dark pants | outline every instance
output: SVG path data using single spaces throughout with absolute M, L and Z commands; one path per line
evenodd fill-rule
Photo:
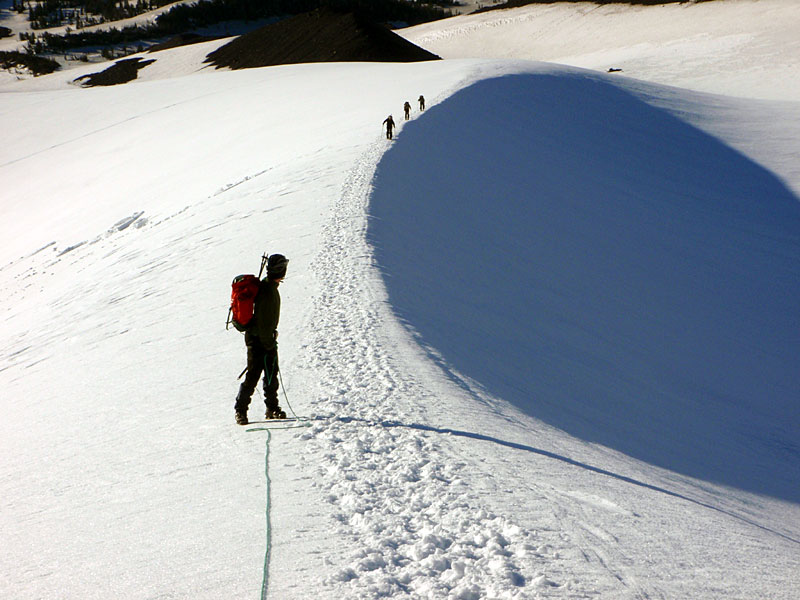
M 263 385 L 264 397 L 267 410 L 275 410 L 279 407 L 278 396 L 278 388 L 279 384 L 278 375 L 279 370 L 277 348 L 266 350 L 261 343 L 259 338 L 246 332 L 245 341 L 247 349 L 247 371 L 236 398 L 235 408 L 236 412 L 246 413 L 259 379 L 263 373 Z

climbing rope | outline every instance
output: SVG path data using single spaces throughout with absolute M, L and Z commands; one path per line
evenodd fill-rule
M 257 427 L 253 427 L 246 430 L 248 432 L 270 430 L 291 429 L 310 426 L 312 420 L 308 417 L 297 415 L 290 403 L 288 397 L 282 378 L 281 371 L 278 369 L 277 374 L 289 414 L 290 418 L 285 420 L 276 419 L 269 422 L 269 426 Z M 256 390 L 260 397 L 261 392 Z M 285 424 L 281 425 L 282 421 Z
M 269 430 L 267 431 L 265 459 L 266 495 L 266 546 L 263 570 L 263 574 L 261 596 L 261 600 L 266 600 L 268 586 L 269 572 L 269 567 L 271 548 L 271 534 L 270 511 L 271 507 L 270 494 L 269 455 L 269 444 L 271 437 Z

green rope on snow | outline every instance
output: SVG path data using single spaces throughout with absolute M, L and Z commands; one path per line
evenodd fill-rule
M 271 548 L 271 534 L 270 511 L 271 506 L 270 495 L 269 457 L 269 444 L 271 435 L 267 429 L 265 456 L 266 497 L 266 546 L 264 562 L 263 573 L 261 596 L 261 600 L 266 600 L 268 586 L 269 572 L 269 567 Z
M 282 420 L 278 419 L 274 420 L 274 425 L 270 424 L 269 426 L 248 428 L 246 432 L 266 431 L 282 429 L 292 429 L 311 426 L 311 418 L 297 415 L 290 403 L 283 383 L 281 371 L 278 368 L 277 374 L 287 407 L 291 416 L 288 420 Z M 265 367 L 266 365 L 266 357 L 265 359 Z M 283 422 L 283 426 L 279 424 Z

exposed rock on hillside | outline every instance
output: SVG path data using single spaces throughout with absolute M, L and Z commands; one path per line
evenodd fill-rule
M 74 82 L 80 84 L 84 87 L 107 86 L 122 84 L 136 79 L 139 70 L 156 61 L 154 60 L 144 60 L 140 58 L 131 58 L 118 61 L 103 71 L 96 73 L 82 76 L 75 79 Z
M 243 35 L 208 55 L 207 61 L 219 68 L 241 69 L 286 64 L 317 62 L 413 62 L 439 59 L 439 57 L 417 46 L 397 35 L 384 26 L 368 22 L 351 13 L 342 14 L 325 9 L 319 9 L 312 12 L 294 16 Z

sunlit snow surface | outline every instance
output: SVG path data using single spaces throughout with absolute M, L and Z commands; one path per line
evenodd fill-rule
M 0 595 L 4 598 L 576 598 L 796 598 L 800 593 L 798 315 L 800 229 L 797 98 L 769 102 L 708 95 L 594 72 L 509 60 L 458 60 L 412 65 L 303 65 L 235 72 L 201 71 L 201 46 L 162 53 L 136 83 L 105 89 L 79 89 L 66 83 L 84 72 L 2 84 L 0 114 L 6 141 L 0 152 L 0 303 L 0 465 Z M 289 255 L 280 337 L 285 400 L 311 427 L 267 432 L 234 426 L 232 406 L 245 356 L 241 336 L 223 328 L 232 276 L 255 271 L 262 251 Z M 394 143 L 384 140 L 380 124 L 391 112 L 401 127 Z M 411 122 L 401 121 L 406 99 L 415 105 Z M 256 395 L 249 415 L 256 420 L 263 405 Z M 425 113 L 415 110 L 419 93 L 429 101 Z

